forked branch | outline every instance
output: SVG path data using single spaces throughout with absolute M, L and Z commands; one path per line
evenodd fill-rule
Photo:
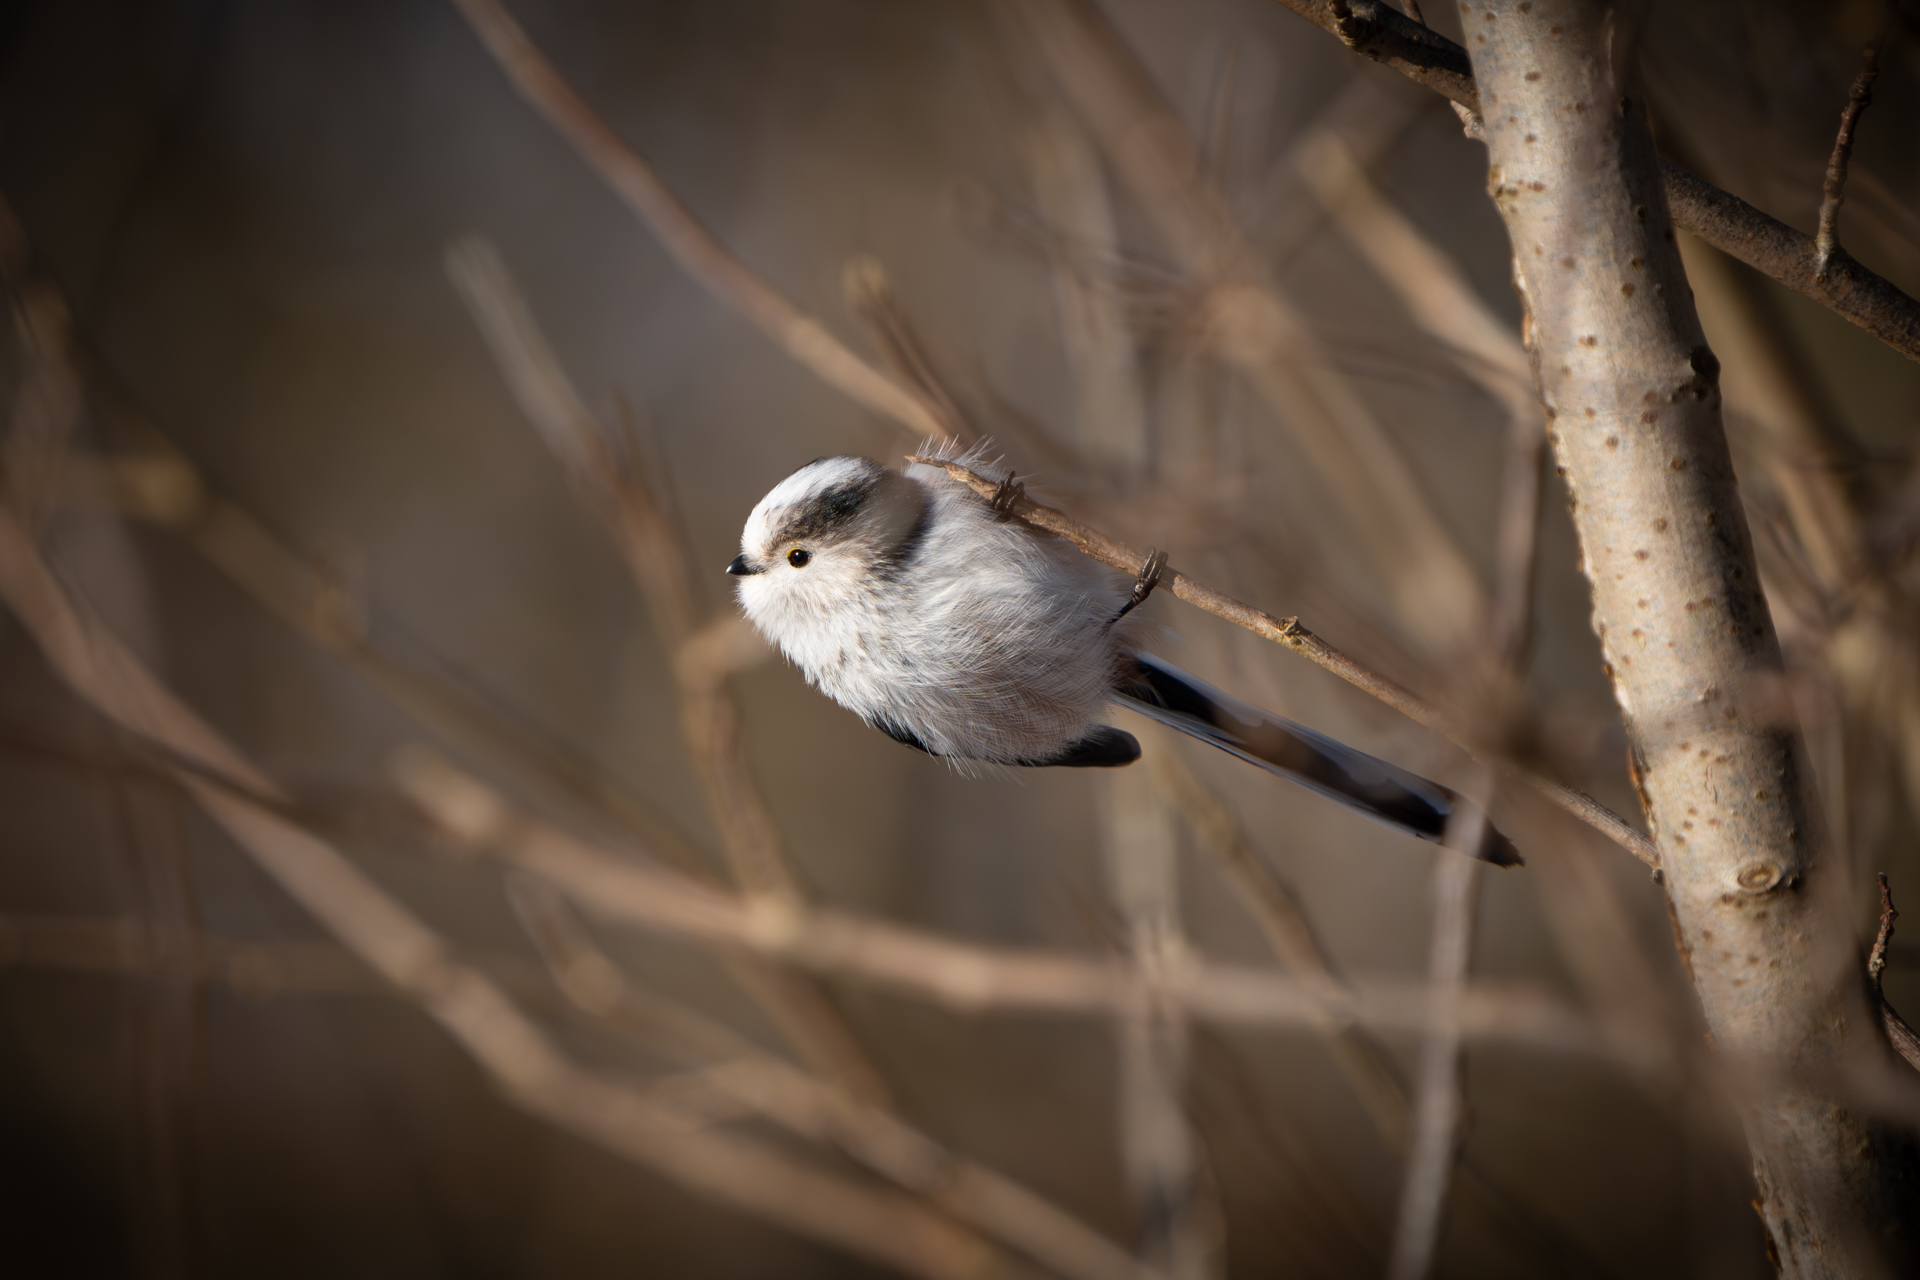
M 1659 161 L 1659 176 L 1675 225 L 1794 290 L 1816 300 L 1913 360 L 1920 361 L 1920 303 L 1890 282 L 1850 258 L 1829 272 L 1815 241 L 1742 200 L 1665 161 Z M 1480 113 L 1480 93 L 1466 49 L 1376 0 L 1280 0 L 1287 8 L 1339 39 L 1357 52 L 1396 70 L 1472 112 Z

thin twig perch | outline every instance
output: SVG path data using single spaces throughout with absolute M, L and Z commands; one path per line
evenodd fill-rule
M 1161 586 L 1179 598 L 1310 660 L 1474 755 L 1476 749 L 1456 734 L 1441 711 L 1393 681 L 1369 669 L 1316 636 L 1293 617 L 1278 620 L 1170 568 L 1164 571 Z M 1140 572 L 1145 556 L 1082 524 L 1057 509 L 1038 503 L 1022 492 L 1012 497 L 1011 514 L 1033 527 L 1066 539 L 1089 557 L 1132 574 Z M 1650 867 L 1659 867 L 1659 856 L 1652 844 L 1619 816 L 1585 794 L 1526 770 L 1516 770 L 1517 775 L 1558 807 L 1596 829 Z M 1000 491 L 1001 481 L 988 478 L 954 461 L 912 454 L 906 460 L 937 467 L 990 500 Z

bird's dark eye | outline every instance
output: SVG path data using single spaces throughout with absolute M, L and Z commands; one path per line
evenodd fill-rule
M 803 548 L 796 547 L 789 551 L 787 558 L 790 565 L 796 568 L 803 568 L 810 562 L 811 556 L 810 552 Z

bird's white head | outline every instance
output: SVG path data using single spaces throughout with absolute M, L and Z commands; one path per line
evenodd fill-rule
M 726 569 L 739 579 L 739 597 L 749 618 L 774 640 L 784 642 L 791 628 L 824 621 L 859 603 L 863 595 L 883 585 L 888 571 L 923 533 L 930 495 L 919 482 L 863 457 L 843 456 L 810 462 L 777 485 L 754 508 L 742 533 L 742 551 Z

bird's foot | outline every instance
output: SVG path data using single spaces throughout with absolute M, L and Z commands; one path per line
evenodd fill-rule
M 1118 621 L 1147 600 L 1159 583 L 1167 563 L 1167 554 L 1157 549 L 1149 548 L 1146 558 L 1137 575 L 1130 597 L 1114 616 L 1109 625 Z
M 1000 482 L 989 502 L 991 508 L 997 518 L 1004 521 L 1012 518 L 1015 508 L 1026 496 L 1024 485 L 1015 480 L 1016 473 L 1010 470 Z

